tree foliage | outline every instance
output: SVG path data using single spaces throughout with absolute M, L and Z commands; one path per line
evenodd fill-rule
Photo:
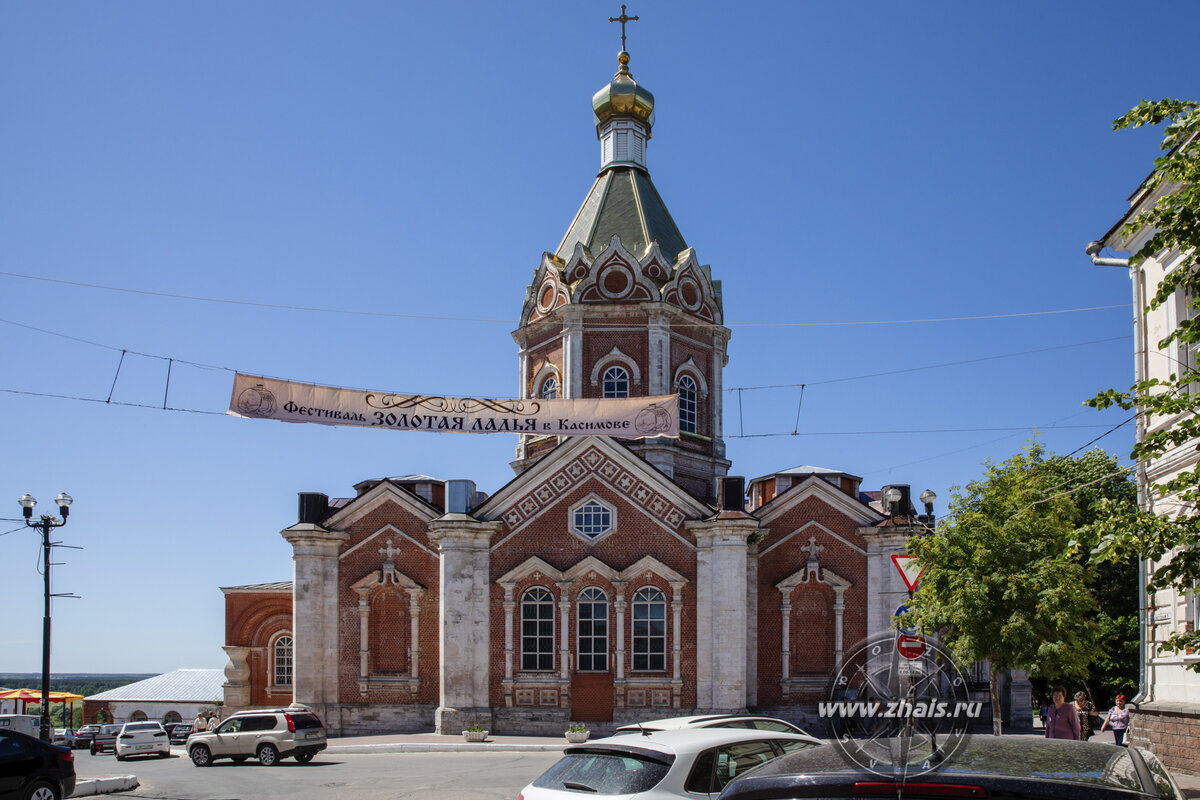
M 1146 187 L 1163 195 L 1128 221 L 1122 234 L 1131 237 L 1148 230 L 1152 234 L 1129 260 L 1134 268 L 1150 258 L 1181 255 L 1180 263 L 1160 281 L 1146 313 L 1171 303 L 1181 290 L 1193 312 L 1200 312 L 1200 272 L 1197 262 L 1200 242 L 1200 104 L 1190 101 L 1166 99 L 1143 102 L 1113 122 L 1114 130 L 1163 125 L 1162 156 L 1157 159 Z M 1166 514 L 1115 506 L 1091 527 L 1096 536 L 1094 554 L 1099 558 L 1118 564 L 1140 556 L 1160 564 L 1149 585 L 1150 590 L 1172 587 L 1189 592 L 1200 577 L 1200 525 L 1200 472 L 1194 467 L 1149 488 L 1157 498 L 1174 498 Z M 1114 406 L 1135 410 L 1148 430 L 1131 455 L 1145 464 L 1181 448 L 1200 448 L 1193 442 L 1200 439 L 1200 393 L 1188 389 L 1200 380 L 1200 368 L 1185 365 L 1165 379 L 1151 378 L 1136 383 L 1127 391 L 1108 390 L 1088 402 L 1099 409 Z M 1189 314 L 1157 344 L 1160 349 L 1200 342 L 1200 313 Z M 1168 639 L 1163 649 L 1176 651 L 1200 645 L 1200 632 L 1182 632 Z M 1172 424 L 1155 428 L 1150 426 L 1166 420 Z
M 985 476 L 953 492 L 948 514 L 931 534 L 912 539 L 910 548 L 925 570 L 914 599 L 919 610 L 913 615 L 928 630 L 939 630 L 940 641 L 963 661 L 989 661 L 994 670 L 1023 669 L 1031 674 L 1082 678 L 1086 673 L 1090 651 L 1097 639 L 1096 600 L 1088 586 L 1086 566 L 1072 556 L 1079 512 L 1069 493 L 1062 493 L 1059 478 L 1047 466 L 1042 447 L 1035 444 L 1001 464 L 987 462 Z

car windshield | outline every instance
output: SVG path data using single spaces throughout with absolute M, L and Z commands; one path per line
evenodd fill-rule
M 577 753 L 566 756 L 533 782 L 533 786 L 541 788 L 562 789 L 604 795 L 621 795 L 647 791 L 659 783 L 669 770 L 669 766 L 631 753 L 609 753 Z
M 126 725 L 124 729 L 128 732 L 139 731 L 156 731 L 160 729 L 159 723 L 142 723 L 140 724 L 134 724 Z

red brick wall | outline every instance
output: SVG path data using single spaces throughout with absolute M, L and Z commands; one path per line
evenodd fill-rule
M 349 528 L 351 537 L 344 547 L 339 566 L 339 700 L 344 703 L 392 704 L 397 703 L 437 704 L 439 688 L 439 565 L 436 546 L 429 540 L 426 520 L 399 503 L 389 500 L 381 503 Z M 419 687 L 415 690 L 404 688 L 373 689 L 365 699 L 360 692 L 358 681 L 360 669 L 360 631 L 359 598 L 352 585 L 372 573 L 378 574 L 386 557 L 379 552 L 389 539 L 393 542 L 395 570 L 404 574 L 425 588 L 419 600 Z M 385 657 L 393 667 L 401 657 L 406 662 L 411 628 L 407 590 L 399 592 L 399 613 L 384 619 L 378 607 L 372 602 L 368 636 L 391 641 L 404 652 L 398 657 L 394 651 Z M 369 655 L 371 673 L 385 673 L 377 664 L 382 653 L 377 649 Z M 389 524 L 403 533 L 387 529 L 353 552 L 346 553 Z
M 256 648 L 249 655 L 251 696 L 250 705 L 263 706 L 289 703 L 293 699 L 290 690 L 268 692 L 268 687 L 273 683 L 271 646 L 276 636 L 285 631 L 293 633 L 293 619 L 292 596 L 290 591 L 266 591 L 262 592 L 233 592 L 226 594 L 226 644 Z
M 782 645 L 781 592 L 774 586 L 805 567 L 809 556 L 808 541 L 811 536 L 826 549 L 817 555 L 820 568 L 830 570 L 852 584 L 844 593 L 843 644 L 846 650 L 866 636 L 867 568 L 865 555 L 814 525 L 803 528 L 811 521 L 817 522 L 865 550 L 865 542 L 857 533 L 857 523 L 821 499 L 813 497 L 796 504 L 769 524 L 759 548 L 758 632 L 759 704 L 766 705 L 785 703 L 780 686 L 782 676 Z M 832 676 L 834 644 L 834 592 L 827 585 L 810 581 L 792 591 L 790 629 L 790 677 Z M 785 702 L 809 702 L 813 699 L 791 694 Z
M 684 705 L 695 704 L 695 554 L 686 544 L 646 517 L 644 513 L 596 479 L 585 480 L 544 508 L 540 515 L 514 534 L 497 537 L 504 542 L 492 552 L 491 664 L 490 699 L 494 705 L 504 705 L 503 677 L 505 658 L 504 646 L 505 626 L 502 587 L 493 582 L 535 554 L 557 569 L 566 570 L 591 555 L 619 572 L 649 554 L 689 580 L 682 593 L 683 604 L 681 639 L 685 648 L 681 660 L 681 672 L 685 685 Z M 571 506 L 593 492 L 617 509 L 617 530 L 594 542 L 588 542 L 568 531 L 568 514 Z M 575 601 L 578 593 L 589 586 L 599 586 L 609 595 L 609 640 L 610 664 L 615 676 L 616 620 L 614 587 L 601 576 L 580 580 L 568 590 L 571 603 L 570 649 L 574 668 L 576 625 Z M 672 589 L 661 577 L 641 575 L 630 581 L 624 588 L 627 603 L 641 586 L 654 585 L 662 590 L 667 600 L 667 672 L 644 673 L 648 676 L 670 678 L 673 667 Z M 522 593 L 533 584 L 546 587 L 558 602 L 562 590 L 545 576 L 523 580 L 513 594 L 517 605 L 513 617 L 514 674 L 520 670 L 520 601 Z M 631 613 L 627 610 L 625 622 L 626 676 L 641 675 L 632 671 Z M 556 649 L 562 631 L 557 604 L 555 608 Z M 695 541 L 682 526 L 676 533 L 686 541 Z M 562 670 L 556 656 L 556 674 Z

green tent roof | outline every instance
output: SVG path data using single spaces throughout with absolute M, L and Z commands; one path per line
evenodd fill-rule
M 648 175 L 640 170 L 627 167 L 615 167 L 602 172 L 597 178 L 556 252 L 556 256 L 565 260 L 571 256 L 577 243 L 582 243 L 594 257 L 606 248 L 612 236 L 617 234 L 626 250 L 640 256 L 651 242 L 657 242 L 664 256 L 673 262 L 687 246 Z

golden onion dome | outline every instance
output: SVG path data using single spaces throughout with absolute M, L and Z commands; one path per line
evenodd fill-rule
M 630 58 L 628 52 L 622 50 L 618 57 L 620 68 L 611 82 L 599 90 L 593 97 L 592 103 L 596 123 L 598 127 L 615 115 L 627 115 L 636 117 L 645 122 L 648 128 L 654 125 L 654 97 L 650 91 L 636 83 L 629 71 L 628 66 Z

